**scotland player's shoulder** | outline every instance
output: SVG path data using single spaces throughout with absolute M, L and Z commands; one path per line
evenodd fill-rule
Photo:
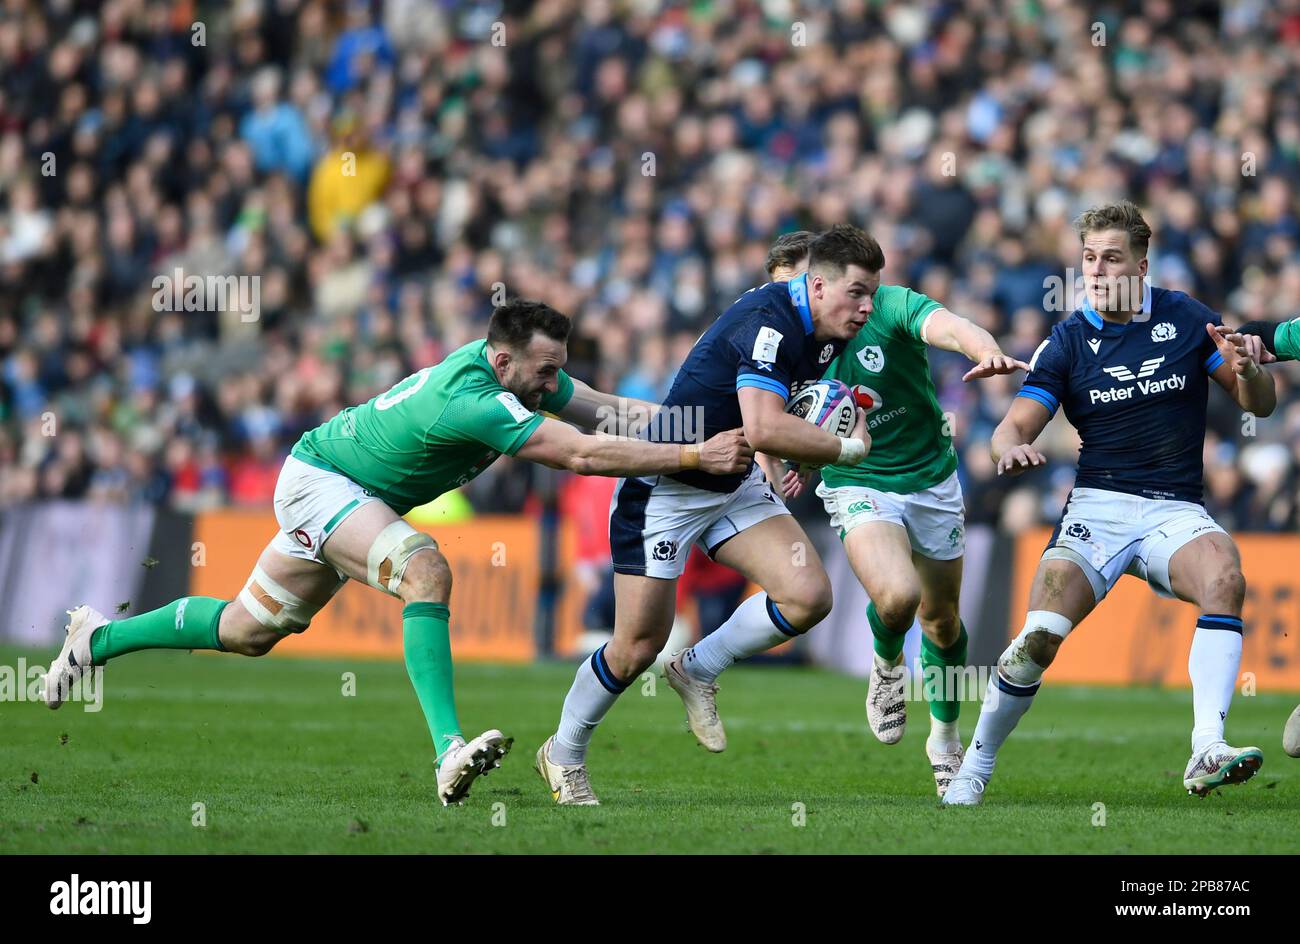
M 748 290 L 736 299 L 729 310 L 751 317 L 766 318 L 776 321 L 786 321 L 797 320 L 797 314 L 789 296 L 788 287 L 783 283 L 770 282 Z
M 1188 294 L 1179 290 L 1152 287 L 1151 318 L 1174 322 L 1180 325 L 1185 324 L 1191 327 L 1201 327 L 1207 322 L 1220 323 L 1220 317 L 1215 311 Z
M 1045 351 L 1050 348 L 1054 356 L 1060 356 L 1074 346 L 1075 342 L 1084 338 L 1083 332 L 1087 325 L 1080 312 L 1076 311 L 1069 316 L 1053 324 L 1047 336 L 1040 343 L 1031 358 L 1031 371 Z
M 770 342 L 778 340 L 785 342 L 781 347 L 797 349 L 802 347 L 802 337 L 804 333 L 798 312 L 790 304 L 784 285 L 776 282 L 746 292 L 724 313 L 724 319 L 730 324 L 724 328 L 726 333 L 739 341 L 760 334 Z

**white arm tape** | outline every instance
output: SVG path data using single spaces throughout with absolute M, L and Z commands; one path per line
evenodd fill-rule
M 866 447 L 862 440 L 851 437 L 840 437 L 841 449 L 840 455 L 834 464 L 842 466 L 853 466 L 858 464 L 866 457 Z

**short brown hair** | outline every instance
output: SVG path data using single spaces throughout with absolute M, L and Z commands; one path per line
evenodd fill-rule
M 841 273 L 850 265 L 857 265 L 870 272 L 880 272 L 885 266 L 884 253 L 875 239 L 861 229 L 850 224 L 835 224 L 829 229 L 817 235 L 812 241 L 810 247 L 809 270 L 816 268 L 834 270 L 837 274 Z
M 1079 234 L 1081 242 L 1088 233 L 1114 229 L 1128 232 L 1131 247 L 1139 258 L 1145 257 L 1153 231 L 1143 217 L 1138 207 L 1130 201 L 1124 200 L 1113 203 L 1091 208 L 1082 213 L 1073 223 Z
M 809 231 L 798 231 L 781 235 L 771 246 L 766 259 L 765 268 L 768 275 L 772 276 L 779 267 L 793 268 L 809 254 L 809 248 L 816 235 Z
M 489 321 L 487 340 L 495 348 L 504 347 L 516 352 L 524 351 L 532 340 L 534 334 L 538 332 L 554 340 L 566 343 L 572 326 L 569 318 L 542 302 L 514 297 L 494 310 Z

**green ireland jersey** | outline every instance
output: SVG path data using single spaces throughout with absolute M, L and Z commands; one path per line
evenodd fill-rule
M 308 464 L 343 475 L 379 497 L 400 515 L 472 480 L 502 454 L 513 455 L 544 420 L 540 413 L 529 410 L 499 382 L 486 356 L 486 340 L 476 341 L 457 349 L 436 366 L 424 368 L 364 404 L 345 409 L 327 422 L 303 434 L 290 454 Z M 557 392 L 542 399 L 541 410 L 557 413 L 573 395 L 573 381 L 560 370 Z
M 821 476 L 828 487 L 863 486 L 893 493 L 915 493 L 940 483 L 958 467 L 948 426 L 938 403 L 921 330 L 925 318 L 943 305 L 904 286 L 881 285 L 873 297 L 874 309 L 866 325 L 828 367 L 824 377 L 839 379 L 857 392 L 860 404 L 869 401 L 867 421 L 873 444 L 864 462 L 854 467 L 825 466 Z
M 1300 317 L 1277 325 L 1273 338 L 1273 345 L 1276 356 L 1282 360 L 1291 360 L 1300 359 Z

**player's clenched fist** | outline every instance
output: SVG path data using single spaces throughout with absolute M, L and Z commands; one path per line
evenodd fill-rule
M 700 468 L 707 473 L 720 475 L 745 472 L 749 467 L 754 455 L 754 450 L 745 439 L 740 428 L 721 432 L 707 440 L 700 448 Z
M 1009 449 L 1000 456 L 997 463 L 997 474 L 1017 475 L 1032 467 L 1036 467 L 1046 463 L 1046 457 L 1031 445 L 1027 444 L 1022 444 Z

